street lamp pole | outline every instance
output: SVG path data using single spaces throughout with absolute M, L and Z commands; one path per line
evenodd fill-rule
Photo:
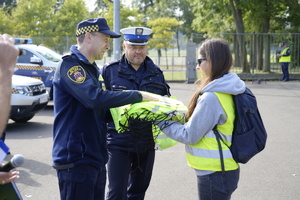
M 120 0 L 114 0 L 114 31 L 118 33 L 120 32 Z M 114 58 L 115 60 L 120 58 L 120 38 L 117 38 L 113 40 L 113 44 Z

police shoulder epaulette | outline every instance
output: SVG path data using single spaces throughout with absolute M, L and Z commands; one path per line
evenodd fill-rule
M 70 52 L 65 54 L 61 57 L 64 58 L 71 55 L 71 53 Z
M 160 71 L 158 72 L 164 72 L 162 70 L 158 65 L 154 64 L 156 70 Z
M 120 62 L 120 60 L 113 60 L 115 61 L 110 61 L 104 64 L 103 66 L 106 67 L 116 64 Z
M 146 55 L 145 62 L 148 64 L 146 65 L 153 66 L 160 71 L 162 71 L 160 67 L 156 64 L 155 64 L 151 58 L 147 56 Z

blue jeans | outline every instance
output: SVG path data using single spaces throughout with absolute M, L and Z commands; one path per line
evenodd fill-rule
M 240 169 L 238 168 L 237 170 L 227 171 L 225 171 L 223 175 L 222 172 L 217 172 L 207 175 L 201 176 L 197 176 L 198 188 L 198 194 L 199 200 L 230 200 L 232 194 L 236 189 L 238 184 L 239 178 Z
M 57 172 L 59 183 L 60 194 L 61 200 L 104 200 L 105 193 L 106 175 L 106 169 L 104 165 L 102 168 L 96 168 L 92 166 L 86 165 L 80 165 L 73 168 L 62 170 L 57 170 Z

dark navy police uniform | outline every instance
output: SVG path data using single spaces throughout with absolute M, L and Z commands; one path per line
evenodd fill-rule
M 108 132 L 107 136 L 108 144 L 109 161 L 107 166 L 108 170 L 109 190 L 107 194 L 107 199 L 121 200 L 126 199 L 144 199 L 145 193 L 149 185 L 151 179 L 155 155 L 154 145 L 153 137 L 143 139 L 135 140 L 131 133 L 132 132 L 117 133 L 112 121 L 107 124 Z M 105 85 L 108 90 L 116 91 L 125 90 L 136 90 L 145 91 L 161 95 L 170 95 L 169 86 L 165 80 L 162 72 L 157 65 L 155 65 L 148 55 L 137 71 L 132 67 L 124 55 L 123 55 L 121 59 L 104 66 L 102 70 L 102 75 L 104 79 Z M 145 132 L 152 136 L 152 127 L 150 123 Z
M 53 156 L 53 167 L 57 169 L 60 189 L 62 199 L 103 199 L 106 180 L 106 170 L 105 165 L 108 160 L 108 156 L 106 142 L 106 137 L 105 110 L 111 107 L 115 107 L 142 101 L 142 96 L 138 91 L 116 92 L 102 90 L 102 83 L 99 79 L 100 73 L 98 68 L 95 63 L 92 64 L 78 51 L 77 46 L 72 46 L 70 55 L 64 56 L 62 61 L 56 72 L 53 82 L 54 88 L 54 111 L 55 117 L 53 131 L 53 136 L 54 140 L 52 156 Z

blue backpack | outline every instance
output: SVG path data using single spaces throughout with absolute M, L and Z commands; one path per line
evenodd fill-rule
M 241 94 L 237 95 L 233 95 L 233 99 L 235 104 L 235 115 L 234 128 L 232 136 L 232 144 L 229 148 L 231 152 L 233 157 L 236 162 L 245 164 L 254 156 L 265 148 L 267 138 L 267 134 L 262 120 L 258 109 L 256 99 L 255 97 L 249 88 L 246 88 L 245 92 Z M 221 163 L 222 171 L 225 171 L 224 165 L 223 154 L 220 141 L 223 141 L 218 131 L 214 128 L 213 130 L 216 136 L 219 148 L 220 154 Z

